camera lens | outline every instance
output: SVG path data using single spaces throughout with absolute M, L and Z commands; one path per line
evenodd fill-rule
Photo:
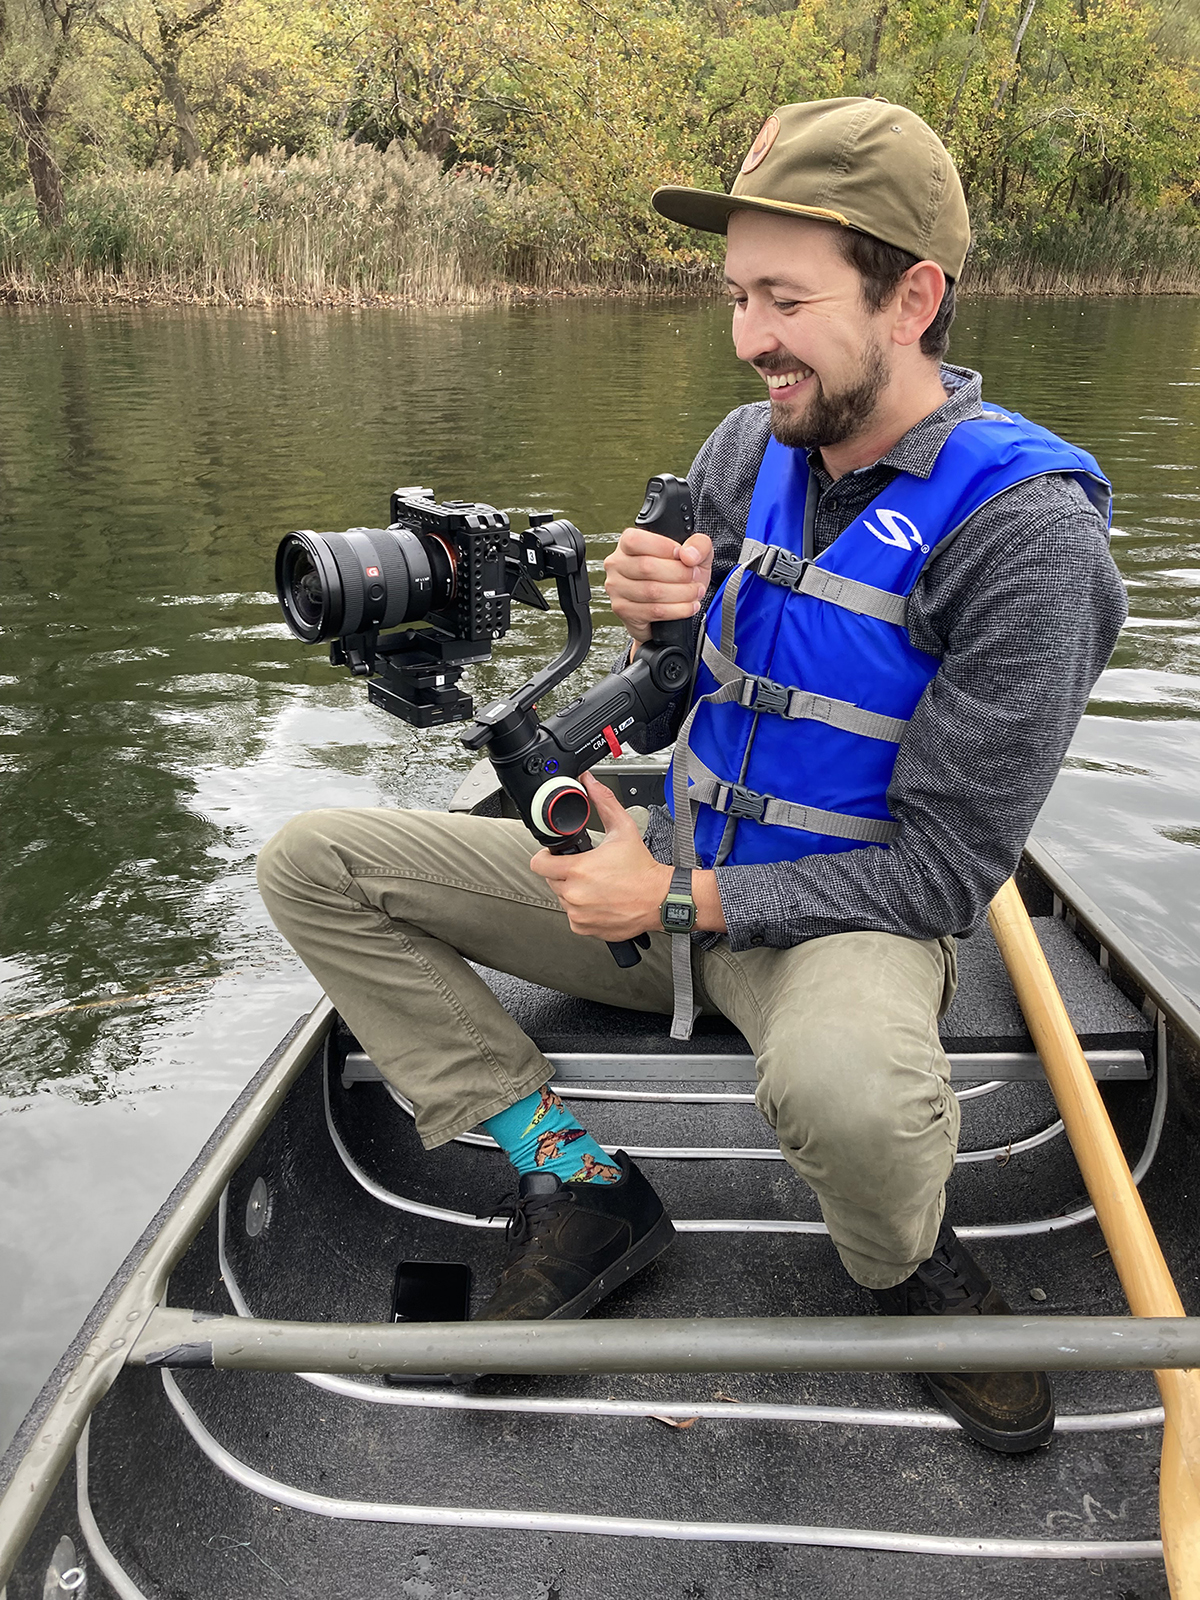
M 441 539 L 398 526 L 385 529 L 354 528 L 338 533 L 292 532 L 281 541 L 276 556 L 276 592 L 288 626 L 301 640 L 312 643 L 421 621 L 455 597 L 456 573 L 452 547 Z
M 291 533 L 280 543 L 276 558 L 276 583 L 277 595 L 289 627 L 301 638 L 310 643 L 334 636 L 329 627 L 330 612 L 336 607 L 340 610 L 341 595 L 335 564 L 320 558 L 327 553 L 313 534 Z

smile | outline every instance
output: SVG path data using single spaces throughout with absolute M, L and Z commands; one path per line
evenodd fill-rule
M 802 367 L 796 370 L 780 373 L 762 373 L 770 391 L 777 392 L 798 384 L 812 376 L 812 369 Z

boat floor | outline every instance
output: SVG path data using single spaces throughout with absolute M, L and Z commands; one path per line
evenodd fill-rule
M 1168 1593 L 1158 1559 L 1017 1559 L 973 1554 L 971 1540 L 1145 1542 L 1157 1539 L 1157 1426 L 1060 1431 L 1048 1448 L 1010 1459 L 979 1448 L 932 1413 L 916 1379 L 886 1374 L 481 1378 L 465 1386 L 414 1391 L 374 1381 L 248 1373 L 127 1370 L 93 1417 L 90 1448 L 91 1505 L 104 1540 L 148 1600 L 209 1600 L 290 1592 L 330 1600 L 565 1600 L 753 1595 L 885 1598 L 986 1594 L 1156 1600 Z M 458 1143 L 424 1153 L 407 1114 L 382 1083 L 343 1087 L 337 1060 L 307 1068 L 171 1281 L 170 1302 L 200 1310 L 313 1320 L 377 1320 L 386 1316 L 393 1268 L 404 1257 L 471 1263 L 476 1311 L 497 1277 L 501 1237 L 495 1228 L 412 1215 L 383 1195 L 485 1217 L 511 1182 L 498 1152 Z M 692 1231 L 594 1313 L 595 1317 L 865 1314 L 871 1301 L 844 1273 L 826 1236 L 809 1232 Z M 1007 1157 L 1003 1152 L 1056 1120 L 1047 1086 L 1012 1081 L 964 1103 L 962 1150 L 1001 1148 L 1001 1157 L 958 1165 L 948 1194 L 956 1226 L 1001 1225 L 1058 1215 L 1084 1203 L 1078 1171 L 1062 1136 Z M 867 1531 L 948 1539 L 947 1554 L 400 1524 L 313 1513 L 307 1497 L 390 1506 L 478 1508 Z M 1124 1314 L 1125 1302 L 1094 1222 L 1056 1232 L 982 1239 L 972 1246 L 1020 1312 Z M 648 1159 L 642 1163 L 677 1220 L 819 1221 L 813 1197 L 782 1161 Z M 586 1123 L 608 1145 L 770 1147 L 769 1131 L 752 1106 L 595 1102 L 584 1107 Z M 1142 1190 L 1189 1310 L 1195 1307 L 1200 1248 L 1194 1216 L 1195 1145 L 1171 1118 Z M 1150 1374 L 1065 1373 L 1055 1382 L 1060 1416 L 1129 1412 L 1157 1406 Z M 1150 1127 L 1154 1084 L 1123 1082 L 1103 1091 L 1132 1164 Z M 214 1441 L 258 1477 L 249 1488 L 203 1451 L 170 1402 L 171 1383 Z M 845 1410 L 843 1420 L 737 1414 L 760 1403 Z M 582 1415 L 479 1408 L 549 1396 L 580 1405 Z M 257 1179 L 270 1191 L 269 1226 L 252 1238 L 244 1222 Z M 582 1407 L 625 1400 L 642 1415 L 590 1414 Z M 680 1428 L 698 1403 L 723 1409 Z M 116 1594 L 93 1571 L 88 1595 Z M 8 1600 L 25 1600 L 35 1589 L 10 1584 Z M 878 1412 L 908 1414 L 889 1426 Z

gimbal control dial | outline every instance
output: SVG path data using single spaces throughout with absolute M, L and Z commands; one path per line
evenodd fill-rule
M 544 783 L 535 791 L 530 804 L 530 816 L 535 829 L 544 834 L 561 838 L 569 838 L 581 833 L 590 815 L 590 803 L 585 789 L 577 780 L 561 775 Z

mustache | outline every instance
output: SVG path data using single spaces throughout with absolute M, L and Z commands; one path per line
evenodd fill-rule
M 797 357 L 784 352 L 784 354 L 754 361 L 751 365 L 761 373 L 776 373 L 794 370 L 800 366 L 810 370 L 807 363 L 803 362 Z

